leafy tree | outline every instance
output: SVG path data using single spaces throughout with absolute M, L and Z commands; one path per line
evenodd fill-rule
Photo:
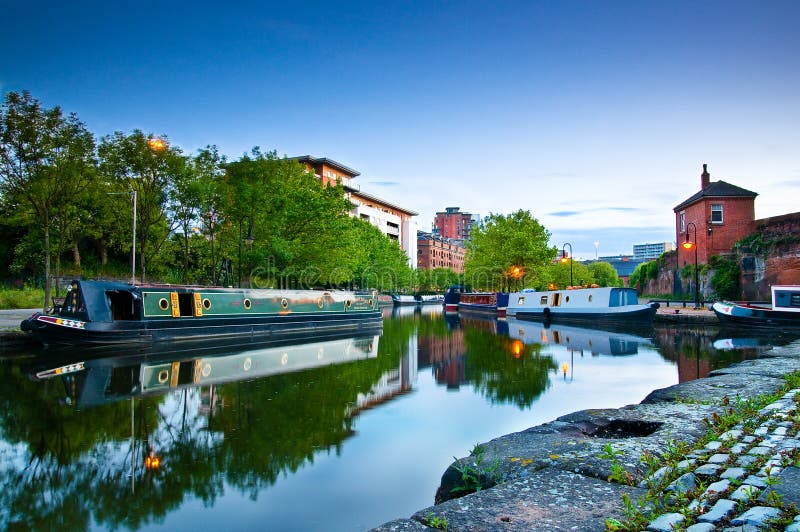
M 84 188 L 87 177 L 94 169 L 95 139 L 74 113 L 65 117 L 58 106 L 46 110 L 26 90 L 21 93 L 9 92 L 0 110 L 0 187 L 4 201 L 13 201 L 25 209 L 29 209 L 35 222 L 41 226 L 43 234 L 45 290 L 45 307 L 50 299 L 51 257 L 52 253 L 51 232 L 56 225 L 56 217 L 61 214 L 63 223 L 69 217 L 77 214 L 68 211 L 78 192 Z M 61 227 L 66 231 L 66 223 Z
M 590 268 L 581 262 L 573 261 L 571 267 L 569 260 L 564 262 L 560 261 L 551 262 L 542 273 L 537 280 L 536 288 L 541 289 L 556 288 L 561 289 L 570 285 L 570 280 L 573 285 L 590 285 L 596 282 Z
M 405 253 L 396 242 L 389 239 L 377 228 L 365 221 L 351 217 L 348 222 L 351 226 L 346 236 L 347 266 L 352 272 L 352 282 L 357 286 L 363 288 L 373 288 L 383 291 L 394 291 L 412 286 L 413 271 L 408 264 L 408 259 Z
M 479 225 L 473 227 L 465 259 L 465 281 L 476 288 L 489 289 L 507 289 L 521 282 L 522 286 L 535 282 L 556 255 L 556 249 L 548 246 L 550 234 L 528 211 L 520 210 L 509 215 L 490 215 Z
M 719 255 L 710 256 L 709 262 L 703 269 L 703 274 L 709 270 L 713 271 L 710 283 L 718 299 L 722 299 L 733 300 L 739 297 L 740 278 L 741 272 L 738 261 Z
M 164 137 L 158 138 L 150 134 L 146 134 L 139 130 L 126 135 L 119 131 L 102 138 L 98 151 L 101 171 L 117 186 L 119 192 L 135 191 L 137 202 L 137 233 L 136 237 L 142 281 L 146 279 L 148 259 L 155 256 L 174 227 L 172 220 L 168 218 L 167 206 L 177 181 L 185 173 L 186 161 L 179 148 L 169 145 Z
M 449 286 L 462 284 L 463 280 L 460 275 L 450 268 L 419 269 L 415 270 L 415 279 L 416 290 L 421 293 L 432 292 L 442 292 Z
M 610 263 L 602 261 L 596 261 L 587 265 L 594 279 L 594 283 L 595 283 L 602 287 L 615 287 L 622 286 L 622 280 L 620 279 L 616 270 Z

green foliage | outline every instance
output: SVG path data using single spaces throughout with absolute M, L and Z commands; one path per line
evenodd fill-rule
M 21 309 L 40 308 L 44 297 L 44 290 L 39 288 L 30 288 L 26 287 L 21 289 L 7 288 L 0 288 L 0 309 Z
M 536 284 L 543 272 L 556 255 L 556 249 L 548 246 L 550 234 L 528 211 L 520 210 L 508 215 L 492 214 L 485 218 L 481 224 L 473 227 L 465 259 L 465 282 L 477 289 L 488 290 L 500 290 L 512 288 L 520 284 L 523 286 Z
M 556 288 L 564 288 L 571 284 L 576 286 L 581 285 L 590 285 L 596 282 L 591 269 L 585 264 L 568 259 L 566 262 L 559 261 L 549 263 L 541 272 L 534 285 L 537 289 L 544 290 L 552 286 Z
M 601 261 L 590 262 L 588 267 L 595 283 L 602 287 L 621 287 L 623 284 L 622 280 L 620 279 L 616 270 L 610 263 Z
M 415 290 L 421 294 L 444 292 L 448 286 L 464 284 L 461 276 L 451 269 L 442 267 L 431 269 L 419 269 L 415 270 L 414 280 Z
M 735 299 L 739 296 L 740 279 L 741 271 L 738 261 L 727 258 L 720 255 L 715 255 L 710 258 L 708 263 L 703 271 L 712 270 L 713 274 L 711 278 L 711 286 L 715 292 L 717 298 L 722 299 Z
M 739 252 L 751 252 L 756 255 L 765 257 L 774 252 L 775 248 L 785 245 L 790 245 L 800 243 L 800 236 L 790 233 L 778 235 L 765 234 L 760 230 L 741 239 L 735 243 L 734 249 Z
M 497 471 L 499 468 L 499 458 L 495 457 L 491 464 L 484 464 L 485 445 L 476 444 L 471 453 L 474 458 L 475 465 L 474 466 L 469 463 L 460 461 L 454 457 L 456 461 L 453 466 L 461 475 L 461 484 L 450 490 L 454 493 L 466 494 L 480 491 L 496 484 Z

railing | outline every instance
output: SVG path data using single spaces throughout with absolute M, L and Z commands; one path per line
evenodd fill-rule
M 668 309 L 672 303 L 673 306 L 682 306 L 682 308 L 686 308 L 688 306 L 694 308 L 695 303 L 694 299 L 688 300 L 681 300 L 659 299 L 649 299 L 649 301 L 655 303 L 666 306 Z M 700 300 L 700 306 L 709 308 L 716 301 L 708 301 Z

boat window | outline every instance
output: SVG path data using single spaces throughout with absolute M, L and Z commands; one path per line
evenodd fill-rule
M 525 297 L 523 296 L 518 298 L 518 305 L 523 305 L 525 302 Z
M 561 294 L 557 292 L 552 294 L 552 299 L 551 306 L 560 306 L 561 302 Z
M 133 320 L 139 318 L 139 312 L 136 299 L 132 293 L 128 291 L 111 290 L 106 292 L 111 310 L 113 320 Z
M 547 305 L 548 297 L 547 295 L 542 295 L 540 300 L 540 304 L 543 305 Z

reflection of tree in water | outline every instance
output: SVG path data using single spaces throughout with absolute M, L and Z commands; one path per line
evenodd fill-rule
M 408 345 L 408 331 L 400 330 L 392 341 L 380 342 L 378 358 L 217 386 L 217 406 L 207 414 L 200 406 L 207 388 L 188 388 L 163 396 L 135 398 L 136 472 L 133 494 L 130 475 L 131 406 L 126 400 L 81 411 L 63 404 L 65 377 L 39 382 L 32 381 L 11 363 L 0 363 L 0 430 L 3 459 L 0 463 L 0 481 L 5 488 L 0 495 L 2 508 L 12 509 L 0 515 L 0 529 L 87 529 L 93 520 L 103 526 L 136 528 L 162 520 L 190 495 L 212 506 L 226 482 L 255 499 L 261 487 L 272 485 L 281 474 L 295 471 L 314 458 L 314 453 L 324 450 L 339 452 L 343 440 L 353 432 L 352 407 L 360 392 L 366 394 L 387 370 L 396 368 Z M 146 442 L 153 442 L 163 465 L 158 472 L 144 472 L 141 453 Z
M 541 344 L 527 345 L 518 340 L 496 335 L 489 331 L 469 328 L 464 331 L 466 349 L 465 376 L 483 395 L 493 403 L 510 403 L 522 408 L 530 407 L 533 403 L 550 385 L 549 374 L 557 370 L 558 366 L 553 357 L 541 355 Z

